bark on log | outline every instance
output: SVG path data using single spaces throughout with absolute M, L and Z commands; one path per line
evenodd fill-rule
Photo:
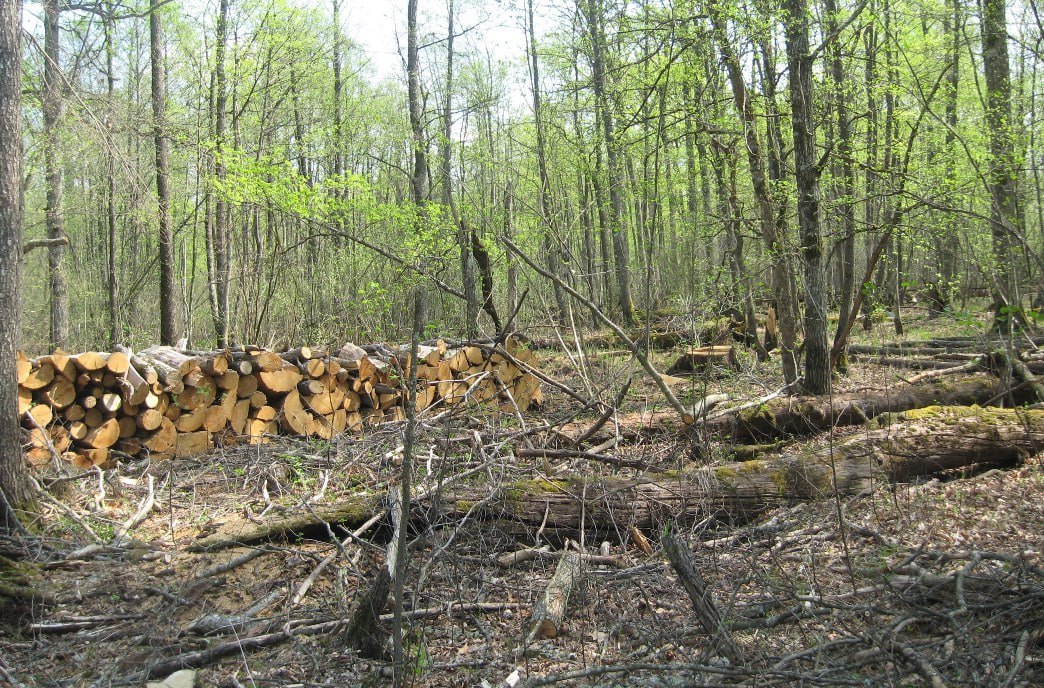
M 889 388 L 886 392 L 868 396 L 864 394 L 837 395 L 831 399 L 823 397 L 796 397 L 776 399 L 762 406 L 744 411 L 736 415 L 716 418 L 708 422 L 707 427 L 713 434 L 729 436 L 733 441 L 742 443 L 774 441 L 783 437 L 814 434 L 835 427 L 861 424 L 884 413 L 895 413 L 935 405 L 969 405 L 986 403 L 1005 390 L 994 376 L 981 375 L 951 380 L 935 380 L 924 384 Z
M 961 378 L 935 379 L 917 384 L 892 387 L 885 391 L 872 394 L 846 394 L 829 397 L 779 397 L 759 406 L 734 413 L 724 412 L 709 418 L 702 426 L 709 435 L 734 444 L 752 444 L 769 443 L 788 437 L 816 434 L 833 428 L 862 424 L 884 413 L 894 413 L 936 405 L 981 405 L 1003 398 L 1007 390 L 993 375 L 981 374 Z M 671 412 L 645 412 L 630 419 L 621 415 L 621 433 L 624 437 L 661 429 L 671 431 L 678 426 Z M 585 426 L 564 429 L 569 434 L 581 435 Z M 1026 400 L 1016 392 L 1016 401 Z
M 557 637 L 566 614 L 569 598 L 573 588 L 581 579 L 581 558 L 578 552 L 563 552 L 552 578 L 534 605 L 531 621 L 530 631 L 527 637 L 527 641 Z
M 647 474 L 637 478 L 598 478 L 579 476 L 563 480 L 531 480 L 505 484 L 483 516 L 496 519 L 508 530 L 531 530 L 543 526 L 543 532 L 574 536 L 583 518 L 595 532 L 614 532 L 632 525 L 652 531 L 666 518 L 688 522 L 711 516 L 740 522 L 769 507 L 797 500 L 815 499 L 835 494 L 858 494 L 882 483 L 976 466 L 1006 467 L 1044 449 L 1044 411 L 955 407 L 931 407 L 877 420 L 874 426 L 894 422 L 890 427 L 872 429 L 845 443 L 813 452 L 794 451 L 775 459 L 687 469 L 675 474 Z M 483 487 L 459 486 L 446 490 L 444 506 L 450 519 L 460 517 L 488 495 Z
M 711 639 L 711 647 L 706 654 L 712 657 L 719 647 L 729 660 L 737 661 L 740 657 L 740 653 L 722 620 L 721 616 L 700 574 L 689 546 L 673 534 L 668 534 L 661 540 L 668 559 L 683 585 L 692 603 L 698 619 L 705 632 Z
M 596 477 L 581 475 L 555 480 L 541 478 L 503 483 L 493 500 L 486 485 L 455 485 L 443 491 L 441 507 L 444 518 L 459 519 L 468 514 L 489 520 L 508 531 L 527 532 L 541 527 L 545 535 L 575 536 L 583 520 L 595 534 L 625 532 L 632 526 L 649 531 L 657 530 L 664 519 L 686 524 L 709 517 L 743 522 L 764 509 L 790 502 L 823 498 L 836 494 L 859 494 L 880 484 L 966 468 L 1009 467 L 1030 455 L 1044 451 L 1044 410 L 985 409 L 970 407 L 932 407 L 876 420 L 870 430 L 845 443 L 814 451 L 794 451 L 777 458 L 632 477 Z M 326 528 L 328 522 L 354 527 L 363 523 L 385 504 L 381 498 L 360 494 L 332 505 L 318 505 L 305 512 L 267 517 L 258 523 L 242 519 L 229 519 L 216 531 L 189 547 L 193 551 L 208 551 Z

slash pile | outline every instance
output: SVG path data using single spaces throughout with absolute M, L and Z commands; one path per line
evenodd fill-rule
M 18 352 L 19 414 L 28 433 L 26 456 L 32 464 L 46 464 L 57 456 L 81 468 L 109 465 L 116 457 L 164 458 L 197 454 L 217 444 L 262 443 L 279 434 L 332 438 L 338 434 L 405 419 L 410 362 L 409 347 L 359 346 L 348 343 L 336 351 L 304 346 L 283 353 L 251 346 L 201 352 L 157 345 L 136 353 L 126 349 L 70 355 L 59 350 L 33 360 Z M 451 348 L 441 341 L 418 350 L 416 405 L 418 412 L 436 405 L 452 405 L 464 402 L 500 404 L 506 410 L 523 410 L 542 401 L 539 379 L 533 374 L 536 356 L 517 340 L 509 337 L 502 345 L 467 343 Z

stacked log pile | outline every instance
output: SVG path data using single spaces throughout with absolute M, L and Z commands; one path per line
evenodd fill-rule
M 262 443 L 282 434 L 330 439 L 343 432 L 357 432 L 406 417 L 406 387 L 411 365 L 409 349 L 347 344 L 337 351 L 304 346 L 282 353 L 255 347 L 200 352 L 157 346 L 140 351 L 89 352 L 73 355 L 59 351 L 34 359 L 18 353 L 19 414 L 28 433 L 26 456 L 32 464 L 46 464 L 57 456 L 81 468 L 109 465 L 117 456 L 162 458 L 198 454 L 218 444 Z M 535 355 L 511 337 L 501 346 L 464 344 L 452 348 L 441 342 L 418 350 L 416 405 L 418 412 L 438 404 L 448 406 L 466 402 L 499 404 L 507 410 L 523 410 L 542 401 L 539 380 L 526 368 L 535 367 Z

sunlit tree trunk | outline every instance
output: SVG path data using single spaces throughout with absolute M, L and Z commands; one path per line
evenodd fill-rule
M 623 194 L 624 170 L 613 112 L 609 105 L 606 80 L 606 58 L 605 35 L 601 22 L 604 9 L 599 0 L 583 0 L 592 53 L 592 72 L 593 90 L 601 128 L 604 134 L 609 183 L 609 210 L 618 299 L 623 321 L 627 324 L 634 324 L 633 302 L 630 287 L 629 258 L 629 243 L 624 221 L 625 213 Z
M 452 144 L 453 136 L 453 98 L 455 59 L 454 47 L 455 31 L 455 13 L 453 0 L 447 0 L 447 55 L 445 77 L 445 99 L 443 104 L 442 159 L 442 203 L 456 228 L 462 280 L 462 291 L 465 297 L 465 336 L 470 339 L 478 337 L 479 302 L 475 270 L 475 261 L 472 251 L 472 237 L 467 224 L 461 216 L 455 202 L 453 187 L 452 161 L 454 148 Z
M 106 263 L 108 307 L 108 337 L 110 349 L 121 342 L 121 323 L 119 297 L 119 287 L 116 197 L 116 173 L 117 151 L 115 138 L 113 134 L 116 114 L 115 87 L 113 21 L 111 15 L 113 11 L 113 5 L 110 1 L 106 6 L 106 11 L 109 15 L 104 20 L 105 42 L 107 111 L 106 116 L 106 201 L 107 259 Z
M 1005 0 L 983 0 L 981 21 L 983 50 L 983 65 L 986 89 L 986 118 L 990 158 L 988 181 L 991 198 L 991 230 L 993 261 L 992 282 L 994 322 L 993 328 L 1002 331 L 1009 331 L 1020 324 L 1021 301 L 1018 290 L 1016 243 L 1015 237 L 1021 234 L 1021 220 L 1017 205 L 1018 164 L 1015 153 L 1015 133 L 1011 106 L 1012 87 L 1008 54 Z
M 527 0 L 527 48 L 530 70 L 534 124 L 536 132 L 536 154 L 540 181 L 539 210 L 544 228 L 544 236 L 543 247 L 549 272 L 558 276 L 563 277 L 560 243 L 564 240 L 558 234 L 553 217 L 553 209 L 550 180 L 547 162 L 546 143 L 540 87 L 539 64 L 534 23 L 533 0 Z M 565 294 L 560 285 L 556 282 L 553 287 L 559 322 L 568 323 L 568 307 Z
M 159 287 L 160 321 L 160 339 L 162 344 L 173 345 L 177 337 L 175 320 L 176 316 L 174 272 L 175 266 L 173 234 L 170 213 L 169 170 L 169 143 L 166 131 L 166 93 L 165 50 L 160 5 L 160 0 L 150 0 L 150 51 L 152 78 L 152 100 L 155 148 L 156 179 L 158 215 L 160 282 Z
M 841 217 L 842 241 L 841 276 L 839 319 L 835 336 L 835 343 L 847 327 L 847 319 L 850 315 L 855 279 L 855 242 L 856 236 L 855 213 L 855 180 L 853 158 L 853 133 L 848 111 L 848 100 L 851 94 L 850 85 L 846 77 L 843 60 L 842 43 L 838 37 L 827 46 L 827 57 L 833 82 L 832 98 L 837 129 L 837 165 L 840 170 L 840 188 L 841 198 L 838 204 Z M 838 9 L 836 0 L 825 0 L 825 34 L 836 34 L 838 27 Z
M 777 222 L 775 199 L 765 174 L 765 159 L 762 150 L 754 107 L 749 98 L 740 63 L 727 36 L 721 10 L 713 1 L 708 6 L 716 41 L 728 74 L 736 109 L 741 117 L 751 178 L 762 236 L 770 253 L 772 264 L 772 285 L 774 298 L 778 306 L 780 341 L 784 379 L 789 384 L 799 377 L 796 353 L 797 323 L 793 316 L 796 297 L 791 286 L 793 273 L 792 263 L 786 249 L 786 243 Z
M 827 336 L 827 295 L 825 273 L 823 266 L 823 240 L 820 222 L 820 198 L 815 140 L 814 109 L 812 87 L 812 57 L 809 52 L 807 7 L 804 0 L 786 0 L 786 42 L 789 68 L 796 185 L 801 257 L 803 265 L 805 307 L 804 314 L 804 387 L 810 394 L 824 394 L 830 389 L 830 360 Z
M 220 191 L 214 194 L 214 214 L 211 252 L 213 257 L 212 292 L 212 303 L 214 327 L 219 347 L 229 346 L 230 317 L 229 293 L 231 272 L 229 227 L 230 215 L 228 205 Z M 214 92 L 215 158 L 214 173 L 218 184 L 223 183 L 226 177 L 227 167 L 225 159 L 227 103 L 226 69 L 225 60 L 228 26 L 229 0 L 220 0 L 216 29 L 214 80 Z
M 0 328 L 0 532 L 15 533 L 21 526 L 14 511 L 29 505 L 32 495 L 26 464 L 22 452 L 18 414 L 18 390 L 16 368 L 16 351 L 20 341 L 21 276 L 23 229 L 22 93 L 21 2 L 14 0 L 0 1 L 0 253 L 0 317 L 5 325 Z
M 67 347 L 69 333 L 69 312 L 66 255 L 66 246 L 57 241 L 64 237 L 62 151 L 64 147 L 61 140 L 61 123 L 63 108 L 63 81 L 60 62 L 60 10 L 58 0 L 47 0 L 44 4 L 44 71 L 41 95 L 44 122 L 46 203 L 45 215 L 48 238 L 56 241 L 48 247 L 48 260 L 50 291 L 50 343 L 52 347 Z

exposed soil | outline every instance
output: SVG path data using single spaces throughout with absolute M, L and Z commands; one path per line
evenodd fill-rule
M 606 542 L 570 543 L 589 554 L 609 554 L 609 563 L 583 562 L 583 584 L 571 598 L 562 634 L 554 639 L 525 642 L 532 604 L 556 568 L 554 553 L 505 568 L 496 559 L 508 551 L 546 545 L 555 553 L 563 544 L 470 517 L 463 523 L 444 522 L 431 501 L 421 503 L 406 585 L 406 610 L 428 610 L 409 622 L 406 642 L 409 686 L 498 686 L 517 669 L 525 685 L 682 685 L 1044 686 L 1044 456 L 1035 456 L 1014 470 L 951 476 L 847 499 L 789 505 L 744 524 L 701 523 L 683 532 L 743 659 L 738 662 L 707 654 L 710 644 L 677 577 L 657 547 L 659 533 L 646 533 L 655 551 L 645 555 L 625 526 Z M 384 495 L 397 478 L 403 427 L 395 424 L 361 437 L 320 443 L 280 439 L 267 445 L 219 449 L 201 457 L 71 476 L 45 475 L 53 495 L 25 555 L 41 563 L 48 600 L 0 623 L 0 686 L 83 686 L 144 685 L 145 674 L 162 662 L 228 643 L 231 653 L 199 667 L 199 686 L 338 686 L 391 684 L 389 661 L 361 658 L 346 645 L 343 624 L 384 559 L 389 527 L 383 520 L 354 541 L 334 524 L 235 549 L 196 554 L 189 546 L 231 519 L 248 522 L 264 512 L 304 510 L 362 492 Z M 553 442 L 554 434 L 533 429 L 568 418 L 577 404 L 546 387 L 545 407 L 522 418 L 476 407 L 424 418 L 417 457 L 417 490 L 482 466 L 470 479 L 495 485 L 505 479 L 580 471 L 603 473 L 625 470 L 583 460 L 516 459 L 511 451 L 523 429 L 536 446 Z M 723 391 L 742 401 L 774 390 L 775 371 L 741 352 L 741 373 L 710 375 L 690 383 L 695 397 Z M 613 447 L 612 452 L 663 469 L 689 461 L 688 439 L 669 433 Z M 581 390 L 578 366 L 613 393 L 627 357 L 594 354 L 583 362 L 547 359 L 544 370 Z M 845 389 L 884 388 L 909 372 L 859 364 L 838 384 Z M 156 507 L 115 546 L 91 546 L 94 538 L 109 544 L 148 496 L 150 480 Z M 633 388 L 625 408 L 633 412 L 660 405 L 653 387 L 641 379 Z M 299 602 L 293 600 L 319 563 L 335 554 Z M 207 571 L 258 549 L 258 556 L 224 573 Z M 260 637 L 274 642 L 268 647 L 248 647 Z M 807 440 L 827 445 L 837 434 Z

